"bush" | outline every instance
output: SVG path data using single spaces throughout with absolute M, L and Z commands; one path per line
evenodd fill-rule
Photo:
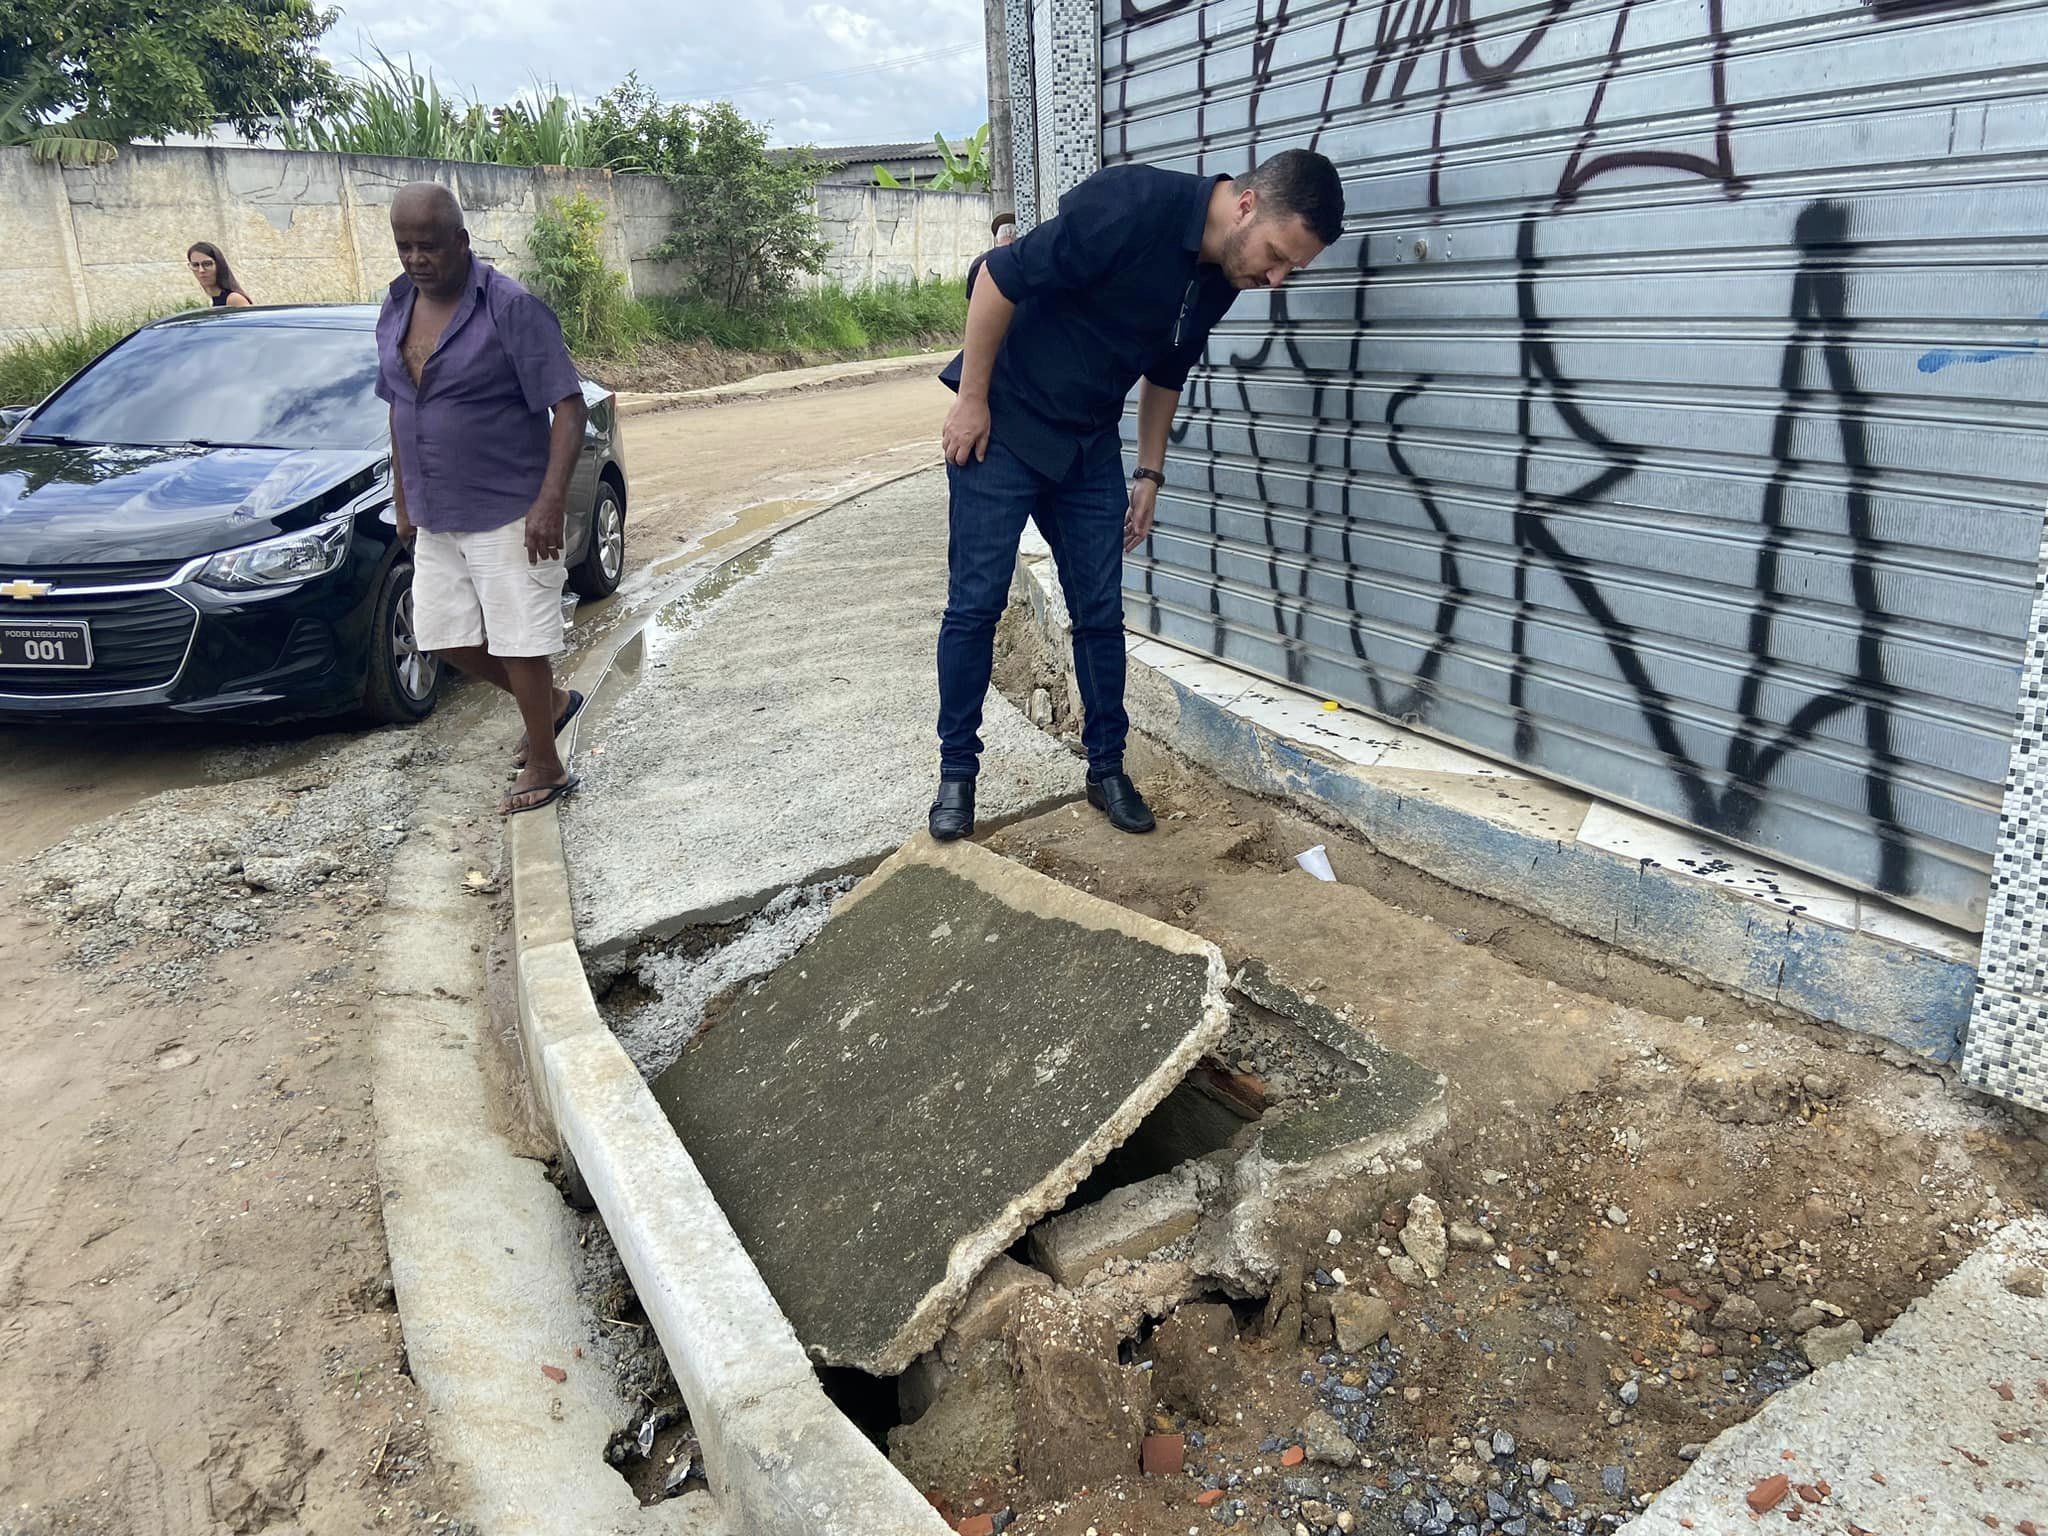
M 581 190 L 571 199 L 556 198 L 536 220 L 533 231 L 528 281 L 534 292 L 555 310 L 571 350 L 583 355 L 626 356 L 649 334 L 646 312 L 627 297 L 625 275 L 607 266 L 600 240 L 606 212 Z
M 655 327 L 667 338 L 678 341 L 698 341 L 733 350 L 773 353 L 806 352 L 855 352 L 883 346 L 959 336 L 964 330 L 966 307 L 964 282 L 935 281 L 911 284 L 888 284 L 851 290 L 831 288 L 801 294 L 739 310 L 708 300 L 655 300 L 645 306 Z
M 78 331 L 55 334 L 14 344 L 0 351 L 0 406 L 36 405 L 87 364 L 140 327 L 161 315 L 146 315 L 140 318 L 104 321 Z M 165 310 L 166 314 L 197 307 L 192 303 Z
M 669 175 L 679 201 L 672 233 L 659 254 L 681 264 L 691 294 L 733 308 L 750 308 L 786 297 L 802 276 L 822 271 L 830 244 L 820 237 L 814 206 L 815 186 L 826 165 L 805 148 L 769 155 L 766 128 L 743 117 L 726 101 L 694 111 L 686 157 Z

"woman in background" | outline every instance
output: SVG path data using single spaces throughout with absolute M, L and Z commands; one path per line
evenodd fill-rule
M 252 302 L 235 277 L 225 255 L 215 246 L 206 242 L 197 242 L 188 249 L 188 264 L 195 279 L 214 307 L 249 307 Z

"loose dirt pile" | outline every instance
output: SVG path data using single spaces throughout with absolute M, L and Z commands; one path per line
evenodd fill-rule
M 1162 821 L 1152 838 L 1121 838 L 1086 810 L 1066 809 L 1003 830 L 990 844 L 1046 873 L 1213 939 L 1234 965 L 1260 958 L 1280 979 L 1450 1078 L 1450 1132 L 1364 1210 L 1331 1200 L 1326 1223 L 1305 1231 L 1272 1297 L 1189 1309 L 1095 1364 L 1146 1379 L 1147 1463 L 1095 1483 L 1014 1462 L 932 1490 L 961 1528 L 1156 1536 L 1220 1528 L 1283 1536 L 1305 1532 L 1584 1533 L 1614 1529 L 1681 1471 L 1697 1446 L 1790 1383 L 1881 1329 L 2001 1224 L 2042 1202 L 2048 1147 L 2038 1127 L 1867 1041 L 1793 1020 L 1636 963 L 1595 966 L 1597 946 L 1378 861 L 1365 849 L 1143 752 L 1134 759 Z M 1293 852 L 1329 843 L 1350 883 L 1323 884 L 1294 868 Z M 1027 1359 L 1011 1340 L 1010 1370 L 977 1378 L 991 1391 L 1029 1393 Z

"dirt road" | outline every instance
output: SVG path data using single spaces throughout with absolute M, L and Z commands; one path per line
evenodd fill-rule
M 458 1487 L 432 1460 L 393 1310 L 373 1158 L 366 1001 L 379 983 L 367 953 L 391 850 L 417 831 L 422 808 L 457 812 L 454 834 L 487 898 L 498 858 L 495 800 L 516 726 L 481 690 L 457 689 L 425 727 L 367 735 L 313 730 L 10 729 L 0 733 L 0 821 L 11 833 L 0 878 L 0 1061 L 0 1535 L 451 1529 Z M 627 423 L 629 578 L 618 597 L 578 613 L 576 644 L 595 645 L 661 578 L 736 523 L 754 523 L 934 457 L 945 392 L 917 378 L 770 401 L 636 417 Z M 488 943 L 491 905 L 480 899 L 473 942 Z

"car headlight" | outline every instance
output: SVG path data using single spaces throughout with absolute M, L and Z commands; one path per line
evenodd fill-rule
M 195 578 L 198 582 L 222 590 L 245 591 L 298 583 L 327 574 L 340 566 L 346 558 L 352 528 L 349 519 L 342 519 L 219 554 L 208 560 Z

